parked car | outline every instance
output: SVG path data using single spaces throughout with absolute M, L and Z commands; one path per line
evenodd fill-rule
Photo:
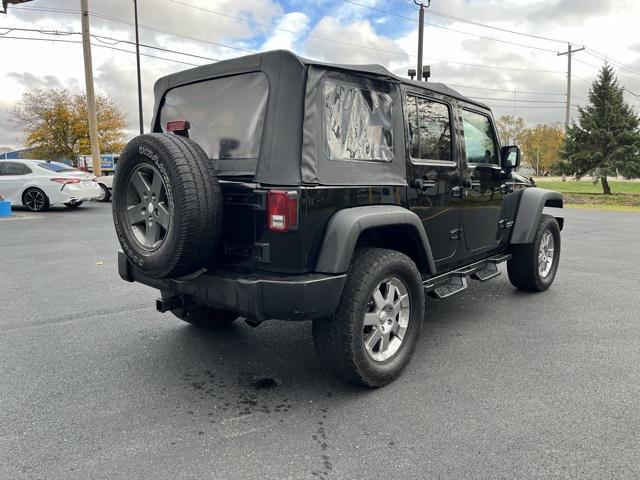
M 33 212 L 43 211 L 56 204 L 63 204 L 69 208 L 77 208 L 85 201 L 92 200 L 98 198 L 102 191 L 93 175 L 81 171 L 62 163 L 37 160 L 1 160 L 0 165 L 0 193 L 14 204 L 21 204 Z
M 559 268 L 562 216 L 543 213 L 544 207 L 563 207 L 562 194 L 534 187 L 526 178 L 513 174 L 521 162 L 518 146 L 500 146 L 491 109 L 441 84 L 414 81 L 399 77 L 380 66 L 326 65 L 280 51 L 229 60 L 163 77 L 155 85 L 154 133 L 135 137 L 122 152 L 114 185 L 114 223 L 120 244 L 119 271 L 121 278 L 149 285 L 161 291 L 156 307 L 198 327 L 221 327 L 243 317 L 254 327 L 267 319 L 313 320 L 313 338 L 322 363 L 350 382 L 375 387 L 387 384 L 400 374 L 417 346 L 425 312 L 425 293 L 443 299 L 468 288 L 468 279 L 487 281 L 501 274 L 498 265 L 506 261 L 510 283 L 522 290 L 537 292 L 549 289 Z

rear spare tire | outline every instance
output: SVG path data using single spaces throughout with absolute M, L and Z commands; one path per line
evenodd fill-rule
M 222 222 L 222 200 L 220 188 L 212 163 L 207 154 L 194 142 L 184 137 L 172 134 L 155 133 L 138 136 L 129 142 L 120 157 L 112 191 L 113 199 L 112 205 L 115 228 L 120 244 L 133 265 L 144 274 L 153 278 L 179 277 L 190 274 L 209 264 L 215 254 L 220 237 Z

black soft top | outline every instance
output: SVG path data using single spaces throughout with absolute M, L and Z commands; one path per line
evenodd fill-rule
M 488 107 L 463 95 L 441 83 L 421 82 L 397 76 L 380 65 L 353 65 L 324 63 L 300 57 L 289 51 L 279 50 L 240 57 L 190 69 L 160 78 L 155 84 L 155 101 L 152 131 L 162 131 L 159 121 L 159 114 L 165 94 L 173 88 L 210 79 L 253 72 L 262 72 L 268 77 L 270 89 L 260 151 L 260 158 L 249 161 L 219 162 L 217 167 L 222 174 L 251 174 L 258 183 L 273 185 L 322 184 L 397 185 L 406 184 L 406 167 L 402 141 L 397 144 L 394 161 L 383 165 L 370 162 L 363 168 L 362 162 L 334 161 L 322 161 L 323 152 L 320 139 L 321 133 L 319 87 L 324 78 L 352 79 L 361 77 L 365 83 L 381 81 L 422 89 L 431 92 L 436 96 L 449 97 L 489 111 Z M 400 108 L 394 112 L 394 138 L 404 138 L 404 122 Z M 401 103 L 400 90 L 396 88 L 394 103 Z
M 321 62 L 299 56 L 288 50 L 275 50 L 226 60 L 186 70 L 161 78 L 159 82 L 167 81 L 172 85 L 190 83 L 199 79 L 212 78 L 242 72 L 259 70 L 266 58 L 268 62 L 279 61 L 274 57 L 288 57 L 304 66 L 316 65 L 332 69 L 363 73 L 386 78 L 405 84 L 423 88 L 430 91 L 455 98 L 471 104 L 480 106 L 484 108 L 489 108 L 484 104 L 472 99 L 441 83 L 416 81 L 396 75 L 381 65 L 377 64 L 358 65 Z

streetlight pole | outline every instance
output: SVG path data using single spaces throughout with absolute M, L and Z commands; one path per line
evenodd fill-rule
M 424 10 L 430 6 L 431 0 L 428 0 L 426 7 L 421 1 L 420 3 L 415 0 L 414 1 L 415 4 L 420 7 L 419 12 L 419 25 L 418 48 L 417 73 L 419 82 L 423 80 L 423 49 L 424 27 Z
M 139 110 L 139 124 L 140 134 L 144 134 L 143 108 L 142 103 L 141 73 L 140 62 L 139 37 L 138 19 L 137 0 L 133 0 L 134 5 L 135 27 L 136 49 L 137 75 L 138 102 Z

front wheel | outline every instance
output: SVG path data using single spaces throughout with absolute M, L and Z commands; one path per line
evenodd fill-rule
M 341 377 L 352 383 L 370 387 L 381 387 L 391 382 L 399 375 L 409 362 L 417 343 L 422 327 L 425 297 L 420 273 L 412 260 L 398 251 L 373 248 L 357 250 L 351 265 L 339 305 L 333 316 L 313 320 L 313 334 L 315 346 L 321 361 Z
M 508 276 L 513 286 L 521 290 L 536 292 L 545 291 L 551 286 L 555 278 L 559 264 L 561 247 L 560 229 L 557 220 L 549 215 L 542 215 L 532 244 L 512 245 L 512 257 L 507 263 Z

